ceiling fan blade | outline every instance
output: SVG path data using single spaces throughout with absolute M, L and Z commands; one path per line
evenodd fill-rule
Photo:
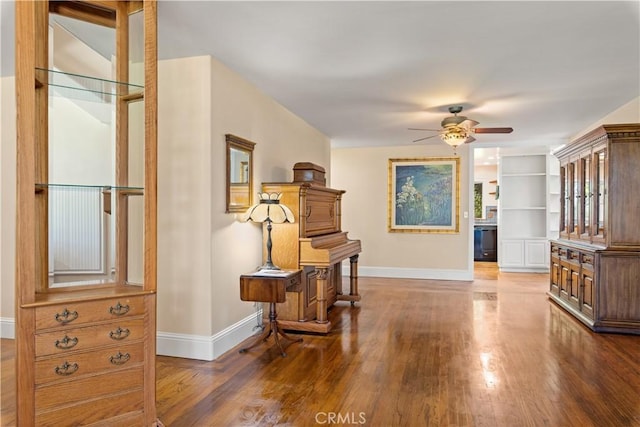
M 510 127 L 497 127 L 495 128 L 474 128 L 471 130 L 475 133 L 479 134 L 496 133 L 511 133 L 514 129 Z
M 469 119 L 465 119 L 465 120 L 461 122 L 458 126 L 463 127 L 467 129 L 470 129 L 479 124 L 477 121 Z
M 414 128 L 408 128 L 408 130 L 425 131 L 429 131 L 438 132 L 442 129 L 432 129 Z
M 465 144 L 471 143 L 477 140 L 472 136 L 468 136 L 465 142 Z
M 417 142 L 425 140 L 436 137 L 437 136 L 439 135 L 433 135 L 431 136 L 430 136 L 418 139 L 413 141 L 413 142 Z

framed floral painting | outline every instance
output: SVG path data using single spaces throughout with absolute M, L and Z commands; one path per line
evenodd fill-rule
M 388 232 L 439 233 L 459 233 L 459 203 L 460 161 L 458 157 L 454 158 L 389 159 L 388 208 Z

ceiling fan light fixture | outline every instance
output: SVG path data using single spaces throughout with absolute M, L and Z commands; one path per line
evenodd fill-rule
M 450 146 L 455 147 L 465 143 L 469 135 L 464 129 L 454 129 L 446 132 L 441 135 L 441 139 Z
M 480 122 L 458 115 L 462 110 L 463 106 L 451 106 L 448 111 L 454 115 L 441 120 L 441 129 L 438 133 L 443 141 L 455 149 L 462 144 L 474 142 L 476 140 L 473 134 L 505 134 L 513 132 L 513 128 L 509 127 L 498 127 L 484 128 L 476 127 Z M 436 135 L 432 135 L 412 141 L 414 142 L 421 141 L 435 137 Z M 409 130 L 436 131 L 432 129 L 429 129 L 409 128 Z

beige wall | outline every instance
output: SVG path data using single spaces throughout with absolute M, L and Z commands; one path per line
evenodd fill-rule
M 363 251 L 359 259 L 360 275 L 414 277 L 461 278 L 470 272 L 470 258 L 469 219 L 463 217 L 463 212 L 469 212 L 469 157 L 468 146 L 458 150 L 461 158 L 460 171 L 460 232 L 456 234 L 391 233 L 387 231 L 388 205 L 388 159 L 394 158 L 453 157 L 453 150 L 444 144 L 392 147 L 336 149 L 331 150 L 332 187 L 346 190 L 343 200 L 342 222 L 343 230 L 349 232 L 349 237 L 362 240 Z
M 197 57 L 159 62 L 159 106 L 158 293 L 158 330 L 169 333 L 211 336 L 254 313 L 254 304 L 240 301 L 238 277 L 261 264 L 262 250 L 261 228 L 258 224 L 238 222 L 235 214 L 225 214 L 225 134 L 230 133 L 256 142 L 254 154 L 254 193 L 258 192 L 262 181 L 289 181 L 293 178 L 292 167 L 298 161 L 310 161 L 330 168 L 329 139 L 261 92 L 245 80 L 211 57 Z

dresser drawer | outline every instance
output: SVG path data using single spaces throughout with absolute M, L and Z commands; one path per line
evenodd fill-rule
M 110 396 L 116 394 L 137 389 L 142 390 L 143 384 L 143 366 L 137 366 L 130 369 L 121 370 L 115 373 L 111 372 L 90 376 L 71 381 L 66 381 L 43 385 L 36 388 L 35 396 L 36 406 L 38 410 L 45 411 L 62 405 L 66 406 L 76 404 L 83 401 Z
M 143 339 L 144 335 L 144 321 L 143 317 L 133 318 L 126 317 L 120 321 L 101 324 L 94 326 L 67 328 L 49 332 L 39 333 L 35 335 L 36 357 L 44 356 L 72 351 L 79 351 L 88 350 L 92 348 L 120 343 L 124 344 L 134 341 Z
M 118 369 L 140 364 L 144 361 L 144 342 L 139 342 L 131 344 L 100 349 L 95 351 L 70 353 L 52 357 L 44 358 L 36 361 L 35 365 L 36 379 L 36 384 L 44 384 L 52 381 L 70 379 L 74 379 L 80 376 L 107 371 L 114 371 Z
M 142 389 L 135 389 L 98 399 L 84 401 L 72 406 L 57 407 L 47 411 L 37 410 L 35 425 L 40 427 L 49 426 L 53 427 L 64 426 L 83 426 L 96 424 L 101 426 L 122 427 L 142 426 L 142 423 L 131 423 L 132 419 L 141 420 L 140 416 L 135 417 L 136 414 L 142 414 L 144 406 L 144 394 Z M 125 419 L 120 414 L 128 414 Z
M 119 319 L 128 316 L 136 316 L 144 313 L 144 296 L 138 296 L 134 297 L 125 297 L 101 300 L 81 302 L 73 302 L 48 306 L 44 306 L 36 308 L 36 329 L 40 330 L 100 321 Z

